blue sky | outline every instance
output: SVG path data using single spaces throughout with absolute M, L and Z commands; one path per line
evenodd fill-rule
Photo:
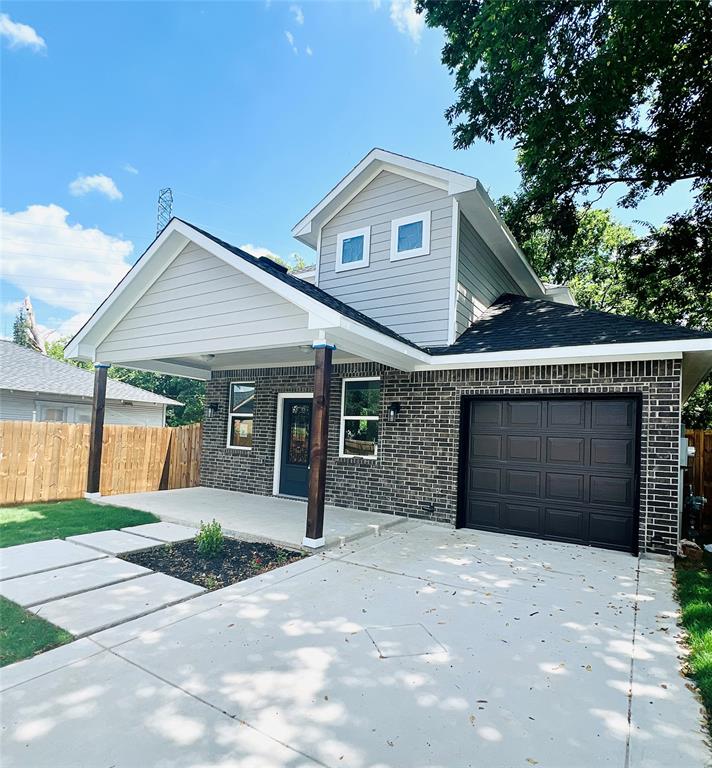
M 8 335 L 19 299 L 31 295 L 41 326 L 61 334 L 74 331 L 154 238 L 158 189 L 169 185 L 174 191 L 174 213 L 238 245 L 249 245 L 286 257 L 296 251 L 311 262 L 314 253 L 291 238 L 290 229 L 371 147 L 378 146 L 478 176 L 495 198 L 516 189 L 518 178 L 511 144 L 482 145 L 456 152 L 443 113 L 453 100 L 452 79 L 440 62 L 442 32 L 425 28 L 406 0 L 374 2 L 260 2 L 6 2 L 0 20 L 2 68 L 2 324 L 0 334 Z M 620 215 L 660 223 L 671 209 L 683 207 L 688 197 L 683 188 Z

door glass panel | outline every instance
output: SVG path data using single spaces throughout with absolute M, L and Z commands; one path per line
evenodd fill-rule
M 309 431 L 311 416 L 311 403 L 306 404 L 294 404 L 290 406 L 289 433 L 289 438 L 287 456 L 287 463 L 292 464 L 307 465 L 309 460 Z

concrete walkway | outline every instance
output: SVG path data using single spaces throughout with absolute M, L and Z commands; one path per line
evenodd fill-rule
M 227 534 L 255 541 L 266 541 L 290 547 L 301 547 L 305 531 L 306 517 L 306 501 L 269 496 L 262 496 L 210 488 L 197 487 L 181 489 L 109 496 L 99 499 L 100 503 L 113 504 L 151 512 L 165 521 L 198 527 L 201 521 L 218 520 Z M 324 519 L 324 535 L 327 547 L 373 534 L 376 528 L 383 529 L 403 522 L 405 518 L 326 505 Z
M 2 767 L 184 766 L 219 768 L 391 767 L 584 768 L 700 768 L 709 764 L 698 704 L 680 674 L 670 565 L 619 554 L 567 545 L 408 523 L 346 548 L 317 555 L 99 633 L 2 671 Z

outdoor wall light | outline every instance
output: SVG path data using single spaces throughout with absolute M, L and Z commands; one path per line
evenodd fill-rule
M 401 406 L 399 402 L 392 402 L 388 408 L 388 412 L 387 416 L 388 422 L 392 423 L 397 421 Z
M 210 402 L 207 408 L 207 414 L 210 419 L 216 417 L 219 411 L 219 402 Z

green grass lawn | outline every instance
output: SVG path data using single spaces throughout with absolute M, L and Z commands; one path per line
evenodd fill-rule
M 72 635 L 39 617 L 25 610 L 18 605 L 0 596 L 0 667 L 10 664 L 71 641 Z
M 42 503 L 0 508 L 0 548 L 14 545 L 93 532 L 159 521 L 157 517 L 150 513 L 116 506 L 95 504 L 83 499 L 50 503 Z
M 690 652 L 688 660 L 689 674 L 694 680 L 702 697 L 708 715 L 712 716 L 712 571 L 703 568 L 678 568 L 676 572 L 677 593 L 681 606 L 681 617 L 688 636 L 687 642 Z

